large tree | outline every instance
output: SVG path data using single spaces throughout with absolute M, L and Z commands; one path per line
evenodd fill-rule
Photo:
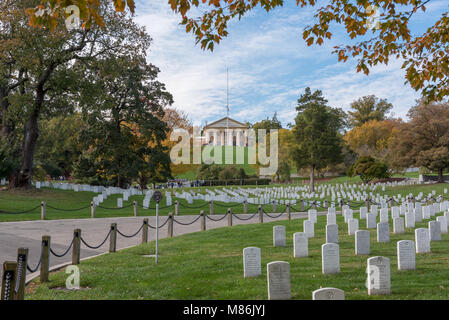
M 398 132 L 401 122 L 400 120 L 393 119 L 383 120 L 384 121 L 373 120 L 366 122 L 362 125 L 354 128 L 345 134 L 344 138 L 349 148 L 359 156 L 371 156 L 376 159 L 389 163 L 393 141 Z
M 392 154 L 393 160 L 397 166 L 407 167 L 410 166 L 419 166 L 438 173 L 438 178 L 439 182 L 443 182 L 443 171 L 449 168 L 449 105 L 446 103 L 434 103 L 428 104 L 421 100 L 418 105 L 410 109 L 408 115 L 410 121 L 402 125 L 398 134 L 397 134 L 393 144 L 395 148 Z
M 352 127 L 358 127 L 369 121 L 373 120 L 382 121 L 387 118 L 387 114 L 394 106 L 385 99 L 380 99 L 373 95 L 368 95 L 360 98 L 352 102 L 350 106 L 351 110 L 348 113 L 348 121 Z
M 83 143 L 85 152 L 80 161 L 90 159 L 92 166 L 97 169 L 93 174 L 98 175 L 108 182 L 120 187 L 125 187 L 137 180 L 144 189 L 148 182 L 155 182 L 171 177 L 170 168 L 170 160 L 167 147 L 162 144 L 169 130 L 167 124 L 163 121 L 164 115 L 163 107 L 172 104 L 172 96 L 165 90 L 165 86 L 156 79 L 160 69 L 151 64 L 147 64 L 144 56 L 126 57 L 112 57 L 99 61 L 93 66 L 85 71 L 88 81 L 81 91 L 82 96 L 87 98 L 82 103 L 83 114 L 87 125 L 81 133 L 80 139 Z M 82 177 L 85 173 L 79 165 L 77 175 Z M 93 98 L 97 103 L 91 104 Z
M 320 90 L 312 92 L 310 88 L 306 88 L 304 93 L 300 97 L 296 108 L 298 113 L 295 119 L 295 124 L 293 131 L 296 141 L 296 147 L 293 152 L 297 168 L 310 168 L 310 186 L 312 191 L 314 191 L 314 179 L 315 171 L 325 168 L 329 165 L 339 163 L 342 159 L 342 151 L 343 141 L 340 132 L 344 124 L 344 112 L 340 109 L 332 108 L 327 105 L 327 101 L 323 96 Z
M 309 46 L 314 44 L 322 45 L 326 39 L 331 39 L 334 35 L 333 29 L 338 25 L 342 25 L 350 39 L 345 43 L 335 47 L 334 51 L 340 61 L 346 61 L 350 56 L 357 57 L 357 71 L 368 74 L 371 68 L 378 64 L 387 64 L 393 56 L 404 60 L 403 67 L 406 71 L 406 79 L 415 90 L 422 90 L 430 100 L 440 100 L 449 94 L 449 77 L 447 67 L 449 63 L 449 31 L 449 18 L 446 12 L 439 17 L 429 20 L 428 29 L 423 32 L 412 31 L 414 17 L 418 11 L 424 11 L 430 0 L 329 0 L 324 7 L 318 0 L 296 0 L 297 5 L 303 7 L 318 7 L 315 13 L 315 23 L 304 28 L 302 36 Z M 239 19 L 252 10 L 259 7 L 268 12 L 284 4 L 284 0 L 168 0 L 172 10 L 179 13 L 187 32 L 194 34 L 197 42 L 205 49 L 213 50 L 214 44 L 219 42 L 228 35 L 228 23 L 235 18 Z M 99 1 L 83 0 L 41 0 L 41 7 L 29 10 L 31 23 L 49 26 L 54 25 L 57 20 L 70 14 L 65 12 L 67 5 L 74 4 L 79 7 L 81 19 L 86 27 L 90 27 L 93 23 L 103 24 L 102 15 L 98 8 Z M 134 13 L 134 0 L 109 0 L 114 4 L 117 11 L 123 11 L 127 7 Z M 379 23 L 373 23 L 372 18 L 378 9 Z M 199 17 L 194 15 L 199 11 L 204 13 Z M 50 10 L 42 11 L 49 5 Z
M 73 69 L 77 62 L 85 64 L 98 58 L 120 54 L 142 53 L 141 38 L 142 29 L 137 27 L 131 19 L 125 15 L 110 10 L 104 5 L 100 6 L 106 28 L 94 25 L 90 28 L 67 30 L 63 21 L 58 21 L 52 32 L 44 28 L 34 28 L 28 25 L 29 16 L 25 13 L 25 9 L 38 3 L 38 0 L 17 0 L 2 8 L 0 15 L 0 25 L 2 32 L 0 50 L 0 84 L 2 88 L 2 148 L 10 148 L 8 154 L 14 154 L 16 163 L 9 175 L 10 186 L 17 187 L 29 186 L 32 178 L 35 151 L 39 132 L 39 120 L 43 117 L 48 117 L 55 113 L 60 113 L 62 108 L 75 107 L 78 96 L 73 88 L 76 84 Z M 11 48 L 11 43 L 15 43 L 19 46 Z

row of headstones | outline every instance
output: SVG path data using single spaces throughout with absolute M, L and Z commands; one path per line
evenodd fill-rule
M 275 261 L 267 264 L 267 276 L 268 300 L 286 300 L 291 298 L 290 263 L 283 261 Z M 368 295 L 391 294 L 391 289 L 390 260 L 385 257 L 378 256 L 367 259 L 367 271 L 368 277 L 367 281 Z M 257 247 L 248 247 L 243 249 L 243 256 L 244 276 L 245 278 L 261 276 L 261 250 Z M 409 248 L 413 248 L 413 241 L 404 240 L 398 242 L 398 256 L 400 257 L 401 265 L 400 270 L 410 270 L 415 265 L 414 252 Z M 336 288 L 322 288 L 312 292 L 312 300 L 344 300 L 344 291 Z M 324 244 L 321 251 L 326 252 L 335 251 L 335 248 L 324 247 L 329 244 Z M 323 266 L 329 261 L 323 259 Z
M 416 270 L 416 260 L 415 253 L 425 253 L 430 252 L 430 241 L 437 241 L 441 239 L 441 234 L 437 231 L 440 229 L 437 221 L 432 221 L 436 223 L 433 229 L 436 235 L 439 234 L 439 238 L 432 239 L 432 230 L 429 234 L 429 229 L 421 228 L 415 230 L 416 248 L 414 241 L 408 240 L 397 241 L 398 270 Z M 368 259 L 368 294 L 390 294 L 390 262 L 388 258 L 382 257 L 373 257 Z M 267 265 L 268 285 L 269 299 L 290 299 L 290 285 L 289 264 L 286 262 L 274 262 Z M 340 272 L 340 265 L 339 244 L 330 242 L 322 245 L 322 274 L 332 274 Z M 254 247 L 247 247 L 243 251 L 244 277 L 253 277 L 261 274 L 261 261 L 260 248 Z M 356 255 L 370 255 L 370 234 L 368 230 L 360 230 L 355 233 L 356 251 Z M 294 243 L 294 258 L 308 257 L 308 236 L 302 232 L 298 232 L 293 235 Z M 273 238 L 274 246 L 285 246 L 285 226 L 275 226 L 273 229 Z M 333 295 L 329 293 L 325 296 L 324 289 L 322 298 L 332 299 Z M 317 297 L 321 297 L 321 291 L 317 291 Z M 330 240 L 326 234 L 326 241 Z

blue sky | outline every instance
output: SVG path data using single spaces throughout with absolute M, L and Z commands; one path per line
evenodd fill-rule
M 171 11 L 167 0 L 156 0 L 148 1 L 138 0 L 135 21 L 144 26 L 153 39 L 147 60 L 162 69 L 159 78 L 173 95 L 175 101 L 174 106 L 186 112 L 195 125 L 204 125 L 206 121 L 211 122 L 226 115 L 226 68 L 229 67 L 229 94 L 230 116 L 240 121 L 249 121 L 253 123 L 272 116 L 275 110 L 284 126 L 294 121 L 296 100 L 308 85 L 313 90 L 320 89 L 331 107 L 338 107 L 348 110 L 351 102 L 360 97 L 371 94 L 388 99 L 393 105 L 393 115 L 406 119 L 408 110 L 419 96 L 405 81 L 404 72 L 401 68 L 401 61 L 391 60 L 388 66 L 376 66 L 368 76 L 355 72 L 355 60 L 348 59 L 346 63 L 338 62 L 336 55 L 332 54 L 333 46 L 345 43 L 349 40 L 342 28 L 337 26 L 331 30 L 335 36 L 320 46 L 308 47 L 302 37 L 303 28 L 314 22 L 313 14 L 316 9 L 296 7 L 296 1 L 286 1 L 284 6 L 268 13 L 261 9 L 254 10 L 242 19 L 231 22 L 229 26 L 229 36 L 216 46 L 214 52 L 204 51 L 195 42 L 194 35 L 185 33 L 185 28 L 179 24 L 180 16 Z M 449 8 L 447 0 L 432 0 L 428 5 L 425 13 L 419 13 L 414 16 L 411 24 L 413 32 L 420 32 L 435 22 Z

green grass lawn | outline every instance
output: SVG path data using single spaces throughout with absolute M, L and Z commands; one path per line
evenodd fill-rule
M 241 225 L 216 229 L 160 240 L 159 245 L 160 258 L 157 266 L 154 259 L 142 256 L 154 253 L 154 242 L 138 246 L 84 261 L 80 265 L 80 273 L 81 287 L 89 289 L 74 291 L 58 290 L 54 288 L 64 287 L 67 276 L 63 270 L 50 274 L 50 282 L 40 284 L 38 278 L 28 285 L 26 299 L 228 299 L 267 299 L 267 287 L 266 264 L 273 261 L 286 261 L 290 263 L 292 299 L 311 299 L 313 291 L 322 287 L 335 287 L 344 290 L 346 299 L 449 299 L 449 235 L 442 235 L 442 241 L 431 242 L 431 254 L 417 254 L 416 261 L 417 271 L 397 271 L 396 245 L 398 240 L 414 240 L 414 229 L 406 229 L 406 234 L 398 235 L 390 234 L 390 243 L 376 243 L 376 229 L 371 229 L 371 256 L 355 256 L 354 247 L 354 236 L 347 236 L 347 228 L 342 216 L 338 215 L 341 273 L 323 276 L 321 269 L 321 246 L 325 241 L 326 216 L 318 216 L 318 221 L 315 227 L 315 238 L 309 239 L 309 258 L 293 258 L 293 233 L 302 231 L 302 220 L 281 221 L 250 225 Z M 378 255 L 388 257 L 391 263 L 391 286 L 392 294 L 387 296 L 368 296 L 365 284 L 367 258 Z M 242 249 L 249 246 L 261 247 L 262 259 L 262 276 L 255 278 L 243 278 Z M 272 229 L 276 225 L 286 225 L 287 247 L 273 247 Z M 426 222 L 417 224 L 416 227 L 428 227 Z M 360 228 L 365 229 L 365 223 L 361 220 Z
M 78 192 L 46 188 L 40 189 L 20 190 L 0 191 L 0 211 L 9 212 L 21 212 L 36 208 L 28 213 L 12 214 L 0 213 L 0 221 L 13 221 L 36 220 L 40 219 L 40 205 L 43 200 L 47 202 L 46 218 L 50 220 L 57 219 L 91 218 L 90 203 L 96 194 L 89 192 Z M 133 216 L 133 206 L 129 206 L 134 201 L 138 201 L 139 206 L 138 211 L 138 216 L 146 216 L 155 215 L 155 202 L 151 201 L 149 210 L 141 207 L 144 196 L 131 196 L 128 201 L 122 204 L 127 208 L 117 209 L 117 198 L 122 195 L 110 195 L 96 210 L 96 218 Z M 380 187 L 374 192 L 391 196 L 399 194 L 405 197 L 410 193 L 417 195 L 422 191 L 425 195 L 435 190 L 437 195 L 442 194 L 447 198 L 449 194 L 443 194 L 444 188 L 449 189 L 449 184 L 432 184 L 428 185 L 415 185 L 409 186 L 387 187 L 383 193 Z M 193 204 L 189 204 L 183 199 L 173 198 L 173 202 L 179 200 L 179 215 L 197 215 L 202 210 L 209 213 L 209 205 L 201 200 L 194 200 Z M 225 214 L 229 206 L 233 213 L 243 213 L 243 205 L 234 203 L 228 204 L 220 202 L 214 202 L 214 214 Z M 166 215 L 174 212 L 174 206 L 166 207 L 165 198 L 160 205 L 160 215 Z M 199 188 L 182 188 L 187 191 L 191 189 L 205 194 L 205 189 L 220 189 L 224 187 L 201 187 Z M 258 205 L 248 204 L 248 213 L 256 213 Z M 271 212 L 273 207 L 269 204 L 262 206 L 266 212 Z M 285 206 L 277 205 L 277 212 L 285 211 Z M 300 210 L 299 202 L 293 208 Z M 257 186 L 241 186 L 245 188 L 253 188 Z M 181 189 L 168 190 L 181 192 Z M 326 200 L 331 201 L 330 196 Z M 63 209 L 68 211 L 58 210 Z
M 257 166 L 249 163 L 248 156 L 248 147 L 227 146 L 223 146 L 221 149 L 221 164 L 217 164 L 217 166 L 222 167 L 227 166 L 226 161 L 227 154 L 230 155 L 232 154 L 232 164 L 234 164 L 237 169 L 243 168 L 248 176 L 251 176 L 257 174 Z M 191 164 L 186 166 L 191 166 L 192 169 L 182 173 L 176 175 L 176 178 L 181 179 L 193 180 L 197 179 L 197 171 L 200 165 Z M 208 150 L 218 150 L 219 147 L 203 146 L 202 148 L 202 152 L 208 152 Z M 237 159 L 237 153 L 243 153 L 243 162 Z M 214 151 L 210 151 L 211 156 L 214 156 Z M 242 163 L 237 163 L 237 160 L 238 160 Z M 193 163 L 193 159 L 191 159 L 191 163 Z

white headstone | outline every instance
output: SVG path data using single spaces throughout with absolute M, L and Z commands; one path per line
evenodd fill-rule
M 334 288 L 322 288 L 312 292 L 312 299 L 315 300 L 345 300 L 345 298 L 344 291 L 340 289 Z
M 389 242 L 390 240 L 389 230 L 389 226 L 388 222 L 377 223 L 377 242 Z
M 373 213 L 368 213 L 367 216 L 366 223 L 366 227 L 367 229 L 371 229 L 376 228 L 376 215 Z
M 414 210 L 412 211 L 407 211 L 405 215 L 405 227 L 408 228 L 415 228 L 415 215 Z
M 441 234 L 447 234 L 448 232 L 447 220 L 445 216 L 439 216 L 438 218 L 437 216 L 437 221 L 440 222 L 441 230 Z
M 397 248 L 398 266 L 398 270 L 414 270 L 416 269 L 415 254 L 415 246 L 414 241 L 408 240 L 402 240 L 397 242 Z
M 401 234 L 405 233 L 404 223 L 404 219 L 402 217 L 398 217 L 393 220 L 393 230 L 394 234 Z
M 284 226 L 274 226 L 273 229 L 273 246 L 277 247 L 286 245 L 286 227 Z
M 391 282 L 390 265 L 390 261 L 387 257 L 376 256 L 368 259 L 367 261 L 368 269 L 367 267 L 368 281 L 368 295 L 387 295 L 391 294 Z
M 117 198 L 117 206 L 118 208 L 122 208 L 123 206 L 123 199 L 121 198 Z
M 260 248 L 256 247 L 247 247 L 243 249 L 243 258 L 244 272 L 244 276 L 245 278 L 250 277 L 255 277 L 261 275 L 261 252 Z
M 415 229 L 415 237 L 416 249 L 416 253 L 429 253 L 430 251 L 430 240 L 429 229 L 423 228 L 417 228 L 419 229 Z
M 308 220 L 313 221 L 315 224 L 317 221 L 317 210 L 313 209 L 309 210 L 308 211 Z
M 340 271 L 340 264 L 339 245 L 334 243 L 327 243 L 322 245 L 322 273 L 324 274 L 328 274 L 339 273 Z
M 336 224 L 330 224 L 326 225 L 326 243 L 338 243 L 338 225 Z
M 357 219 L 349 219 L 348 222 L 348 235 L 354 235 L 357 230 L 358 232 L 359 226 L 359 220 Z
M 314 222 L 309 220 L 304 220 L 303 223 L 303 229 L 304 233 L 309 237 L 307 238 L 313 238 L 314 236 Z
M 358 255 L 369 255 L 370 253 L 370 232 L 367 230 L 357 230 L 355 234 L 355 254 Z
M 308 257 L 308 239 L 307 235 L 303 232 L 295 232 L 293 236 L 294 257 L 297 258 L 304 257 Z
M 381 208 L 380 211 L 380 222 L 388 222 L 389 220 L 389 215 L 388 208 Z
M 361 207 L 360 210 L 360 220 L 362 220 L 366 219 L 367 211 L 368 213 L 368 208 L 366 207 Z
M 286 300 L 291 298 L 290 270 L 290 266 L 288 262 L 280 261 L 275 261 L 267 264 L 267 271 L 268 293 L 268 300 Z
M 328 213 L 327 216 L 327 223 L 328 225 L 332 224 L 336 224 L 336 215 L 335 213 L 331 214 L 333 213 Z
M 441 239 L 441 229 L 440 222 L 436 221 L 429 221 L 428 225 L 429 227 L 430 241 L 440 241 Z

